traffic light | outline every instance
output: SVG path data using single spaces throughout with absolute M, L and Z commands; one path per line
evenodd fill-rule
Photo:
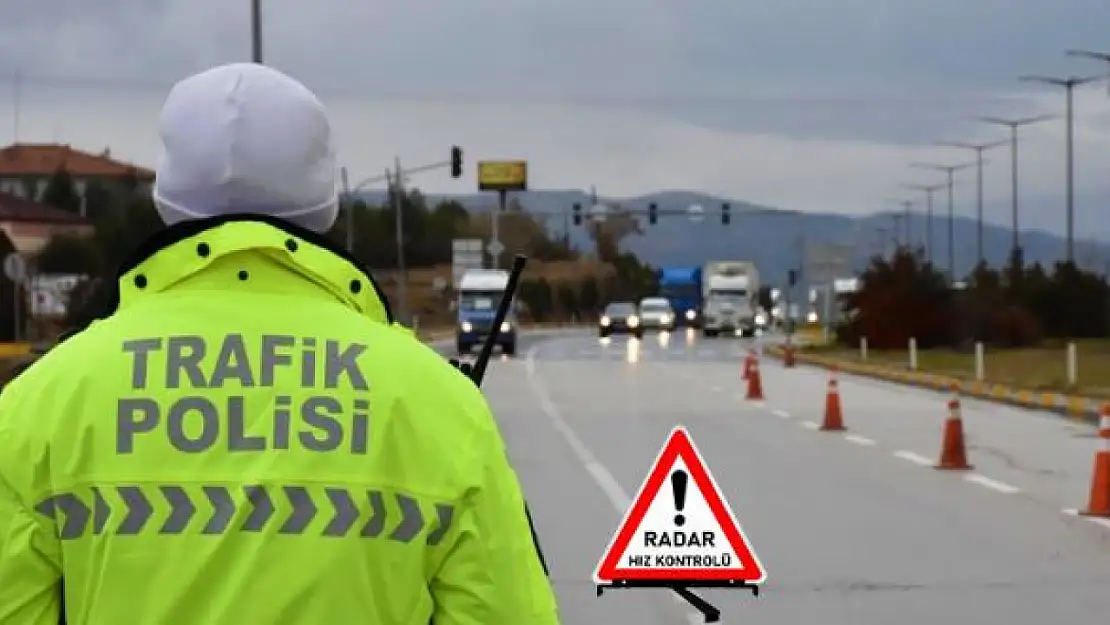
M 797 280 L 797 271 L 791 268 L 788 272 L 788 285 L 791 287 L 795 287 Z
M 657 223 L 658 215 L 658 207 L 656 203 L 653 202 L 649 204 L 648 211 L 648 218 L 649 224 L 654 225 Z
M 723 225 L 728 225 L 730 222 L 730 203 L 722 203 L 722 212 L 721 221 Z
M 451 174 L 452 178 L 460 178 L 462 175 L 463 160 L 462 149 L 458 146 L 452 146 L 451 151 Z
M 581 225 L 582 221 L 582 207 L 580 203 L 574 203 L 572 208 L 573 218 L 573 223 L 577 226 Z

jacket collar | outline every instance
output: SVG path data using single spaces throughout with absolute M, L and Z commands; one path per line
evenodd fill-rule
M 371 275 L 348 253 L 330 242 L 326 237 L 279 219 L 251 214 L 237 214 L 181 222 L 158 232 L 140 244 L 118 270 L 115 296 L 110 304 L 112 311 L 148 294 L 165 290 L 182 280 L 205 269 L 209 264 L 226 255 L 251 250 L 262 254 L 328 291 L 345 304 L 372 319 L 391 324 L 395 321 L 386 297 Z

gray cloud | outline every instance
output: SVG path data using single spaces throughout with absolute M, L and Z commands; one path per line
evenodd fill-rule
M 1060 110 L 1060 93 L 1019 85 L 1020 73 L 1099 72 L 1100 64 L 1064 57 L 1066 47 L 1109 48 L 1110 3 L 1100 0 L 883 0 L 676 3 L 670 0 L 388 0 L 370 3 L 347 0 L 266 0 L 265 45 L 267 61 L 307 82 L 333 104 L 347 164 L 373 174 L 400 149 L 422 157 L 451 142 L 465 142 L 469 154 L 524 155 L 535 162 L 537 184 L 577 187 L 592 181 L 621 194 L 682 185 L 763 202 L 837 211 L 880 205 L 901 179 L 913 178 L 904 161 L 932 155 L 921 145 L 936 139 L 988 138 L 1001 133 L 970 121 L 977 114 L 1024 114 Z M 152 161 L 157 100 L 171 82 L 199 68 L 249 57 L 248 0 L 1 0 L 0 74 L 24 74 L 24 131 L 43 141 L 55 138 L 98 149 L 106 143 L 143 162 Z M 1084 94 L 1080 104 L 1080 183 L 1091 197 L 1100 192 L 1102 163 L 1110 151 L 1110 109 L 1102 96 Z M 1062 149 L 1059 123 L 1029 134 L 1029 194 L 1059 195 Z M 1008 193 L 1000 164 L 991 175 L 989 195 Z M 10 102 L 0 85 L 0 115 L 10 115 Z M 553 109 L 556 102 L 576 102 L 579 109 Z M 463 190 L 460 183 L 444 182 L 443 190 Z

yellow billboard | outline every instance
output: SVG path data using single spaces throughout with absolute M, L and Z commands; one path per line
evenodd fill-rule
M 478 165 L 478 188 L 482 191 L 523 191 L 527 189 L 527 161 L 480 161 Z

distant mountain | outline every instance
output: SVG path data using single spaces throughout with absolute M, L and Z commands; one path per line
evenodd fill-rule
M 860 217 L 784 210 L 687 191 L 663 191 L 633 198 L 598 198 L 602 202 L 646 211 L 648 204 L 655 201 L 662 211 L 673 212 L 697 203 L 705 208 L 704 218 L 697 224 L 680 215 L 661 215 L 656 225 L 648 225 L 646 215 L 641 219 L 645 235 L 628 237 L 621 245 L 653 265 L 696 265 L 712 259 L 737 259 L 754 260 L 766 282 L 784 283 L 788 270 L 801 265 L 803 243 L 852 245 L 856 270 L 862 269 L 870 256 L 880 251 L 885 238 L 886 250 L 893 250 L 895 214 L 882 213 Z M 571 206 L 579 202 L 587 210 L 590 198 L 580 190 L 539 190 L 514 194 L 527 211 L 544 217 L 551 232 L 562 235 L 569 227 L 571 242 L 583 251 L 591 248 L 585 229 L 571 224 Z M 1020 238 L 1027 262 L 1039 261 L 1049 266 L 1065 256 L 1064 238 L 1042 231 L 1023 231 Z M 958 216 L 953 223 L 957 276 L 963 277 L 975 266 L 976 221 Z M 1006 262 L 1011 248 L 1011 229 L 986 222 L 984 226 L 984 255 L 989 264 L 998 266 Z M 1085 267 L 1099 272 L 1110 271 L 1110 244 L 1076 242 L 1076 260 Z M 943 269 L 948 267 L 948 223 L 939 210 L 932 223 L 934 264 Z M 491 211 L 497 203 L 495 194 L 451 195 L 426 194 L 429 201 L 456 200 L 473 212 Z M 910 236 L 916 246 L 924 246 L 927 219 L 916 212 L 910 216 Z M 382 203 L 385 192 L 371 191 L 360 194 L 369 203 Z M 730 203 L 731 223 L 726 226 L 721 224 L 721 203 Z M 905 224 L 899 219 L 900 236 L 903 241 Z

